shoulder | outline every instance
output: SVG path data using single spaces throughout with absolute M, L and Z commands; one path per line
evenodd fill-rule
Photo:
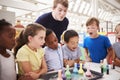
M 114 47 L 120 45 L 120 43 L 119 42 L 115 42 L 115 44 L 114 42 L 112 46 Z
M 46 13 L 38 17 L 35 22 L 38 23 L 43 24 L 47 23 L 45 22 L 48 21 L 50 17 L 51 19 L 52 13 L 51 12 L 47 13 Z
M 47 46 L 44 47 L 45 55 L 48 51 L 49 53 L 49 47 Z
M 62 47 L 62 49 L 65 49 L 67 46 L 65 43 Z
M 71 52 L 71 51 L 67 46 L 65 43 L 62 47 L 62 50 L 65 54 L 67 52 Z
M 50 55 L 55 51 L 47 46 L 45 46 L 44 49 L 45 52 L 45 56 Z
M 69 21 L 67 17 L 65 17 L 64 20 L 65 21 L 68 23 L 69 23 Z
M 19 50 L 18 49 L 17 55 L 28 55 L 29 53 L 29 49 L 27 45 L 22 46 Z
M 42 18 L 46 18 L 45 19 L 51 16 L 52 15 L 51 12 L 47 13 L 46 13 L 38 17 L 42 19 Z
M 63 25 L 68 25 L 69 23 L 69 21 L 67 17 L 65 17 L 62 22 L 65 24 Z
M 84 41 L 89 40 L 91 38 L 88 36 L 84 38 Z
M 99 35 L 99 38 L 108 39 L 108 37 L 104 35 Z

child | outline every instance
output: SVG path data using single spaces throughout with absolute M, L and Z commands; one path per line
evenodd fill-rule
M 0 80 L 16 80 L 16 75 L 15 66 L 15 62 L 13 54 L 10 50 L 14 47 L 15 43 L 15 30 L 12 26 L 12 24 L 11 24 L 3 19 L 4 20 L 0 20 Z
M 117 40 L 117 42 L 113 44 L 114 54 L 114 65 L 119 66 L 120 68 L 120 24 L 118 24 L 115 28 L 115 32 Z
M 44 57 L 44 53 L 42 47 L 42 46 L 44 43 L 46 29 L 43 26 L 36 23 L 31 24 L 27 25 L 27 26 L 24 31 L 22 31 L 17 39 L 16 43 L 18 44 L 16 45 L 14 50 L 16 54 L 17 62 L 18 60 L 20 74 L 30 75 L 33 79 L 37 79 L 43 74 L 47 72 L 47 68 Z
M 58 40 L 55 34 L 51 29 L 47 29 L 46 34 L 45 42 L 46 40 L 45 45 L 46 43 L 45 52 L 45 58 L 47 63 L 48 71 L 55 70 L 57 70 L 62 69 L 63 65 L 63 58 L 61 46 L 58 44 Z
M 62 47 L 63 55 L 63 59 L 65 67 L 67 65 L 71 66 L 70 67 L 74 66 L 74 63 L 79 63 L 80 59 L 80 57 L 82 54 L 80 48 L 78 47 L 79 37 L 78 33 L 76 31 L 72 30 L 67 30 L 64 34 L 64 41 L 65 43 Z
M 101 35 L 100 36 L 97 32 L 99 29 L 99 20 L 93 17 L 93 18 L 88 19 L 87 23 L 86 21 L 87 31 L 90 36 L 86 37 L 84 40 L 83 48 L 84 47 L 85 48 L 86 56 L 86 60 L 88 61 L 97 62 L 95 63 L 100 63 L 100 60 L 103 60 L 105 57 L 108 61 L 108 63 L 111 55 L 112 57 L 112 50 L 113 52 L 111 44 L 108 38 L 108 37 Z M 89 52 L 89 57 L 88 55 Z

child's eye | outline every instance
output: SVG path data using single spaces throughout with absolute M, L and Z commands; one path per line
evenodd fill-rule
M 44 38 L 42 37 L 38 38 L 42 40 Z

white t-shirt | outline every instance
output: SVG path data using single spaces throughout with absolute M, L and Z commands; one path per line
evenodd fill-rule
M 81 47 L 77 47 L 75 51 L 71 51 L 67 46 L 66 44 L 62 46 L 63 55 L 63 59 L 71 60 L 80 59 L 80 58 L 82 55 L 80 48 Z
M 0 80 L 16 80 L 16 75 L 15 66 L 15 62 L 13 54 L 10 50 L 6 50 L 9 55 L 10 53 L 10 57 L 7 58 L 5 57 L 0 54 Z

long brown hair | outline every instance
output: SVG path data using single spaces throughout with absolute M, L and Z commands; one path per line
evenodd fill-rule
M 37 33 L 38 31 L 42 30 L 46 31 L 45 27 L 42 26 L 42 25 L 35 23 L 31 23 L 33 24 L 28 24 L 24 30 L 23 31 L 22 30 L 20 34 L 16 39 L 16 45 L 14 49 L 15 57 L 17 53 L 17 52 L 21 47 L 29 42 L 28 40 L 28 36 L 30 36 L 34 37 Z

